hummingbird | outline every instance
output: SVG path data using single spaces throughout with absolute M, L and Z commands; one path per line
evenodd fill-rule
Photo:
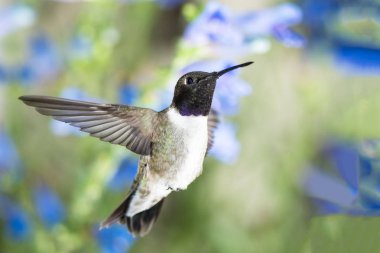
M 105 228 L 115 223 L 125 224 L 133 236 L 144 236 L 150 231 L 159 214 L 165 198 L 173 191 L 185 190 L 202 172 L 204 158 L 212 145 L 214 136 L 214 131 L 218 123 L 217 113 L 211 107 L 217 79 L 228 72 L 249 65 L 254 62 L 248 62 L 216 72 L 206 72 L 198 71 L 186 73 L 177 81 L 172 102 L 168 108 L 158 112 L 151 109 L 125 105 L 87 102 L 47 96 L 31 95 L 22 96 L 18 98 L 28 105 L 34 107 L 40 114 L 50 116 L 59 121 L 65 122 L 106 142 L 123 146 L 140 156 L 137 174 L 126 198 L 101 224 L 100 229 Z

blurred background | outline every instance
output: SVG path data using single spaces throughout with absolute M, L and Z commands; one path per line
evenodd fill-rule
M 380 158 L 380 0 L 346 0 L 258 1 L 228 0 L 219 1 L 149 0 L 22 0 L 16 1 L 0 0 L 0 252 L 256 252 L 376 252 L 380 247 Z M 153 230 L 145 238 L 133 238 L 123 226 L 118 225 L 99 231 L 99 224 L 125 198 L 136 171 L 138 157 L 122 147 L 108 144 L 87 136 L 74 128 L 38 114 L 17 99 L 20 95 L 39 94 L 91 101 L 129 104 L 161 110 L 170 104 L 175 83 L 181 75 L 192 70 L 214 71 L 252 59 L 256 64 L 224 76 L 218 82 L 212 107 L 222 116 L 214 146 L 205 161 L 203 174 L 186 191 L 176 192 L 169 197 Z

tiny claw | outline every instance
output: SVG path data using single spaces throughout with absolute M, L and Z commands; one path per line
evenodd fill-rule
M 109 228 L 109 227 L 108 223 L 106 226 L 103 221 L 100 225 L 98 230 L 101 231 L 101 230 Z

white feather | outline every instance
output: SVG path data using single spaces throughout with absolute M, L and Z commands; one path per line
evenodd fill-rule
M 187 154 L 183 160 L 184 162 L 178 165 L 176 179 L 171 185 L 174 188 L 182 189 L 186 189 L 189 184 L 198 176 L 201 174 L 202 170 L 203 162 L 207 148 L 208 136 L 207 122 L 208 118 L 207 116 L 182 116 L 175 108 L 171 108 L 168 112 L 169 121 L 176 126 L 184 131 L 183 137 L 184 145 L 183 149 L 187 149 Z

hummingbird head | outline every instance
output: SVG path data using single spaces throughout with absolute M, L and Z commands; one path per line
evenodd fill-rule
M 173 107 L 177 108 L 181 115 L 186 116 L 204 116 L 208 115 L 210 110 L 217 79 L 226 73 L 233 70 L 238 68 L 248 66 L 254 62 L 247 62 L 242 64 L 230 67 L 226 69 L 216 72 L 204 72 L 200 71 L 190 72 L 182 76 L 178 81 L 175 88 L 172 104 Z

